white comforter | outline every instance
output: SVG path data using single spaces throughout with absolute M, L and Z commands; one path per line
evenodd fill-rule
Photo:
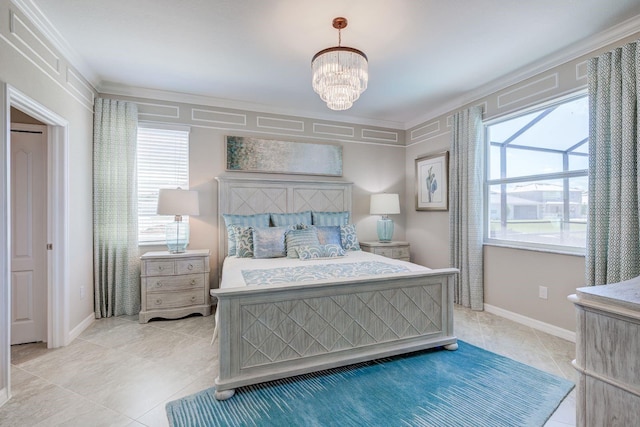
M 373 261 L 382 262 L 388 264 L 405 266 L 410 272 L 419 271 L 428 271 L 429 269 L 425 267 L 407 262 L 388 258 L 362 251 L 349 251 L 345 257 L 339 257 L 327 259 L 308 260 L 302 261 L 298 259 L 284 258 L 257 259 L 249 258 L 228 257 L 224 260 L 222 279 L 220 286 L 221 289 L 237 287 L 241 287 L 246 285 L 242 273 L 243 270 L 277 268 L 316 265 L 346 264 L 357 262 L 369 262 Z

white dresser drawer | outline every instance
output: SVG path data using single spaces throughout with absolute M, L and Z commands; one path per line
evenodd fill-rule
M 204 294 L 199 290 L 189 292 L 148 294 L 146 302 L 149 309 L 157 309 L 168 308 L 183 307 L 198 304 L 204 304 Z
M 393 249 L 391 248 L 375 248 L 373 253 L 386 257 L 391 258 L 393 258 Z
M 183 274 L 202 273 L 205 269 L 205 265 L 204 261 L 201 257 L 200 259 L 196 259 L 176 260 L 176 274 Z
M 410 251 L 408 247 L 400 247 L 396 248 L 392 248 L 392 254 L 391 258 L 398 259 L 408 259 L 410 256 Z
M 152 276 L 167 275 L 169 276 L 174 274 L 174 261 L 170 260 L 155 260 L 151 261 L 144 262 L 145 268 L 143 274 L 145 275 Z
M 190 274 L 192 275 L 176 276 L 170 276 L 162 277 L 164 276 L 144 278 L 143 286 L 146 286 L 147 292 L 160 292 L 180 290 L 186 290 L 200 288 L 204 287 L 204 276 L 201 274 Z

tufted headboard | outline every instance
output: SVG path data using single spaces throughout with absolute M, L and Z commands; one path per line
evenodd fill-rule
M 260 213 L 292 213 L 306 211 L 351 211 L 352 203 L 352 183 L 341 181 L 312 181 L 241 178 L 224 176 L 215 178 L 218 182 L 218 235 L 219 241 L 218 260 L 219 272 L 221 272 L 224 259 L 227 252 L 227 233 L 223 214 L 229 214 L 248 215 Z

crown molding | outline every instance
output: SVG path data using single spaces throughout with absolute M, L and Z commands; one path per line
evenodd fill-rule
M 395 121 L 371 119 L 353 116 L 342 115 L 338 118 L 334 115 L 305 111 L 293 108 L 283 108 L 267 105 L 194 94 L 130 86 L 112 82 L 102 82 L 98 90 L 99 94 L 104 94 L 142 98 L 171 102 L 209 106 L 262 113 L 282 115 L 317 120 L 325 120 L 331 122 L 355 124 L 397 130 L 404 130 L 404 123 Z
M 25 14 L 34 27 L 45 36 L 47 40 L 53 45 L 72 66 L 78 70 L 81 74 L 94 88 L 98 87 L 100 79 L 98 75 L 84 60 L 77 52 L 57 30 L 33 0 L 10 0 L 21 12 Z
M 640 33 L 640 15 L 637 15 L 592 37 L 587 38 L 544 58 L 531 66 L 526 66 L 507 75 L 492 81 L 478 89 L 452 99 L 448 102 L 412 120 L 406 122 L 404 129 L 408 130 L 416 126 L 451 112 L 465 105 L 481 99 L 510 86 L 518 83 L 597 50 L 636 33 Z

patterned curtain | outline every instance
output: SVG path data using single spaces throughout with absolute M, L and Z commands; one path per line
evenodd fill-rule
M 637 41 L 589 60 L 588 65 L 590 114 L 589 147 L 589 206 L 586 260 L 586 283 L 591 286 L 628 280 L 640 275 L 640 235 L 639 218 L 640 206 L 638 200 L 640 188 L 638 170 L 639 147 L 638 142 L 639 113 L 638 108 L 640 83 L 637 69 L 640 62 Z
M 459 269 L 460 273 L 457 279 L 454 292 L 454 302 L 476 310 L 483 310 L 483 229 L 482 225 L 483 207 L 483 184 L 484 152 L 482 141 L 482 107 L 473 107 L 454 114 L 451 145 L 449 194 L 450 200 L 450 234 L 451 238 L 450 259 L 451 266 Z
M 95 100 L 94 129 L 93 174 L 94 204 L 94 306 L 96 318 L 138 314 L 140 307 L 140 266 L 138 254 L 137 227 L 137 185 L 136 162 L 137 127 L 137 105 L 128 102 L 99 98 Z

